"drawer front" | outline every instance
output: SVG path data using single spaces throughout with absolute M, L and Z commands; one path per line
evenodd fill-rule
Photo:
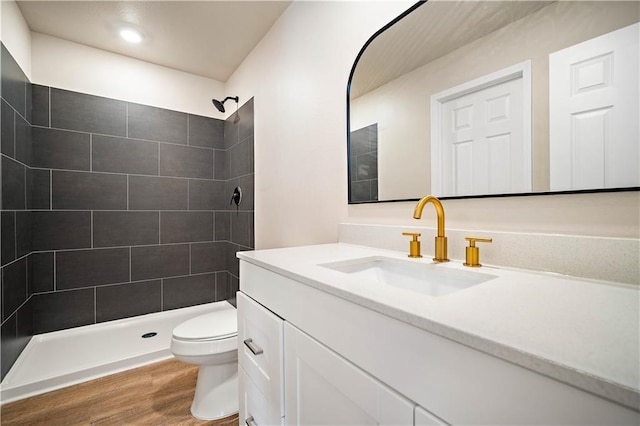
M 239 384 L 239 424 L 247 426 L 281 425 L 283 420 L 278 414 L 271 413 L 271 408 L 268 400 L 258 389 L 254 382 L 250 379 L 245 371 L 240 367 L 238 372 Z
M 240 366 L 258 390 L 266 399 L 272 413 L 279 419 L 284 416 L 283 379 L 283 320 L 272 313 L 242 293 L 237 293 L 238 319 L 238 357 Z

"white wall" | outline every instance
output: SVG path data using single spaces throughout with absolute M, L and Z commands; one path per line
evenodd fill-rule
M 413 1 L 373 2 L 299 2 L 292 4 L 227 82 L 227 93 L 237 93 L 243 98 L 255 95 L 255 148 L 256 204 L 255 232 L 257 248 L 279 247 L 337 241 L 338 223 L 347 218 L 346 101 L 346 86 L 350 70 L 357 54 L 366 41 L 374 32 L 408 8 Z
M 370 223 L 417 224 L 412 218 L 414 202 L 347 205 L 346 100 L 346 83 L 353 61 L 365 41 L 378 29 L 410 6 L 411 2 L 294 2 L 229 80 L 227 86 L 227 93 L 239 93 L 241 97 L 255 96 L 256 248 L 264 248 L 333 242 L 337 240 L 338 222 Z M 640 194 L 636 192 L 545 196 L 444 201 L 448 227 L 483 230 L 497 230 L 638 238 L 640 231 Z M 421 225 L 435 225 L 435 214 L 425 211 Z
M 2 42 L 29 79 L 31 78 L 31 33 L 17 5 L 14 0 L 0 0 L 0 35 Z
M 199 115 L 224 119 L 224 114 L 218 112 L 212 104 L 211 99 L 224 97 L 224 83 L 211 79 L 191 74 L 87 46 L 38 33 L 32 33 L 32 83 L 122 100 Z

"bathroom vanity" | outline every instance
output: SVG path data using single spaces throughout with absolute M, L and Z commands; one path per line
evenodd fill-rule
M 408 259 L 404 253 L 343 244 L 321 245 L 240 253 L 240 292 L 238 296 L 238 312 L 240 396 L 240 423 L 255 424 L 400 424 L 405 425 L 488 424 L 640 424 L 638 302 L 640 294 L 637 287 L 505 268 L 465 268 L 458 262 L 435 264 L 429 259 Z M 435 276 L 435 281 L 419 287 L 413 279 L 423 282 Z

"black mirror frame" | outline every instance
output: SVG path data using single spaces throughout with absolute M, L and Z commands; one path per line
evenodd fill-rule
M 419 0 L 419 1 L 374 33 L 366 42 L 357 55 L 349 75 L 346 93 L 347 154 L 348 204 L 368 204 L 394 202 L 419 201 L 420 197 L 404 199 L 357 201 L 352 201 L 351 177 L 351 159 L 350 154 L 351 150 L 350 101 L 351 83 L 358 63 L 364 52 L 373 41 L 375 39 L 389 28 L 394 25 L 416 9 L 424 4 L 429 0 Z M 549 195 L 579 194 L 590 193 L 625 192 L 636 191 L 640 191 L 640 186 L 634 187 L 612 188 L 578 190 L 518 193 L 457 196 L 438 197 L 442 200 L 457 199 L 496 198 Z

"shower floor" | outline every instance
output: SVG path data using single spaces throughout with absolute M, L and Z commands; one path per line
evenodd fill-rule
M 0 385 L 0 400 L 2 404 L 144 365 L 171 358 L 170 343 L 173 329 L 179 324 L 187 319 L 224 307 L 227 301 L 214 303 L 150 314 L 132 318 L 113 321 L 42 334 L 34 336 Z M 142 335 L 151 332 L 157 333 L 154 337 L 142 339 Z

